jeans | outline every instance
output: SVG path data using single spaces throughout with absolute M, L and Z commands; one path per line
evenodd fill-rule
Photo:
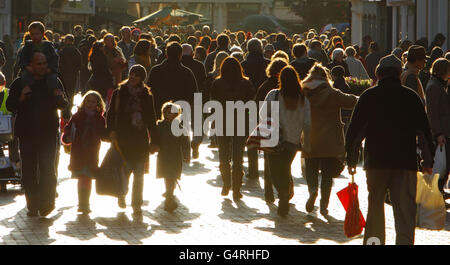
M 246 137 L 242 136 L 217 136 L 219 151 L 220 169 L 224 184 L 225 187 L 233 186 L 233 191 L 239 191 L 242 184 L 243 168 L 243 159 Z M 231 161 L 233 162 L 232 166 L 230 165 Z
M 369 193 L 368 202 L 368 212 L 364 236 L 364 244 L 368 243 L 369 239 L 376 237 L 383 246 L 385 243 L 385 224 L 384 205 L 386 190 L 389 189 L 394 214 L 396 235 L 396 245 L 410 245 L 414 244 L 416 217 L 416 204 L 417 172 L 413 171 L 396 169 L 367 169 L 366 173 L 367 179 L 367 185 Z
M 337 177 L 336 174 L 336 168 L 337 158 L 330 157 L 328 158 L 305 158 L 305 172 L 308 189 L 311 198 L 317 196 L 318 190 L 318 181 L 319 169 L 321 172 L 321 187 L 320 185 L 321 192 L 321 196 L 320 207 L 324 210 L 328 208 L 329 200 L 333 182 L 333 177 Z
M 270 153 L 266 155 L 268 159 L 269 173 L 272 182 L 278 193 L 279 200 L 289 200 L 289 192 L 291 177 L 291 165 L 296 155 L 296 151 L 285 150 L 279 153 Z
M 45 211 L 54 208 L 57 182 L 57 178 L 55 172 L 56 144 L 56 131 L 45 135 L 41 135 L 38 140 L 35 136 L 22 137 L 19 139 L 20 151 L 22 162 L 22 182 L 25 192 L 27 207 L 30 211 L 37 210 Z

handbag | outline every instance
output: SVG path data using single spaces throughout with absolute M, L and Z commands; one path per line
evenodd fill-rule
M 120 152 L 113 143 L 110 148 L 107 152 L 104 158 L 100 167 L 97 171 L 96 176 L 96 191 L 98 195 L 105 195 L 117 197 L 126 195 L 128 191 L 128 179 L 131 173 L 131 172 Z
M 281 128 L 279 122 L 277 122 L 268 115 L 268 117 L 261 121 L 258 125 L 252 132 L 246 141 L 246 145 L 248 149 L 256 149 L 264 151 L 269 153 L 273 153 L 282 152 L 286 147 L 282 138 L 283 133 Z M 278 144 L 271 146 L 265 146 L 263 141 L 269 141 L 273 135 L 278 135 Z M 274 101 L 278 101 L 280 92 L 277 89 Z

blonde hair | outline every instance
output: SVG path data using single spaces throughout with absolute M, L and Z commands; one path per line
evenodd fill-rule
M 302 86 L 305 83 L 315 80 L 320 80 L 327 81 L 332 87 L 332 81 L 331 74 L 328 68 L 324 67 L 321 63 L 315 63 L 308 73 L 307 77 L 301 82 Z
M 89 90 L 83 95 L 82 100 L 80 107 L 82 110 L 84 107 L 86 98 L 91 95 L 96 97 L 97 99 L 97 110 L 101 113 L 105 112 L 105 104 L 99 92 L 93 90 Z
M 164 120 L 165 118 L 165 117 L 164 113 L 168 111 L 168 112 L 173 113 L 178 113 L 177 117 L 182 113 L 182 109 L 181 106 L 170 101 L 163 104 L 161 110 L 161 119 Z
M 272 54 L 271 60 L 273 60 L 277 58 L 280 58 L 286 60 L 289 64 L 289 55 L 285 52 L 281 50 L 276 51 L 273 55 Z

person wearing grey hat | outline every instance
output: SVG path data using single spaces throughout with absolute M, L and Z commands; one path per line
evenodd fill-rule
M 368 244 L 372 239 L 377 239 L 380 244 L 385 244 L 385 234 L 384 203 L 387 190 L 389 190 L 393 208 L 396 232 L 396 244 L 407 245 L 414 245 L 414 239 L 416 220 L 416 193 L 418 164 L 416 151 L 418 146 L 421 150 L 422 165 L 422 171 L 431 174 L 433 165 L 432 153 L 434 149 L 431 131 L 427 116 L 422 102 L 418 94 L 401 84 L 400 76 L 402 71 L 402 66 L 400 60 L 392 54 L 381 59 L 376 71 L 378 82 L 376 86 L 365 91 L 360 97 L 354 109 L 346 137 L 346 145 L 348 171 L 353 176 L 356 172 L 356 167 L 360 153 L 361 142 L 365 139 L 365 154 L 364 168 L 366 172 L 368 192 L 368 212 L 363 243 Z M 419 138 L 418 144 L 415 140 Z
M 418 93 L 423 102 L 425 102 L 425 95 L 423 87 L 421 82 L 419 78 L 419 72 L 425 67 L 427 58 L 425 48 L 421 46 L 415 45 L 411 45 L 408 51 L 407 58 L 407 63 L 405 64 L 405 68 L 401 76 L 401 80 L 402 84 L 412 89 L 417 93 Z

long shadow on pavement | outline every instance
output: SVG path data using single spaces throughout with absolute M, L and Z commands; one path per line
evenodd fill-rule
M 283 238 L 296 240 L 304 244 L 313 244 L 319 240 L 330 240 L 339 243 L 344 243 L 354 239 L 350 239 L 346 237 L 343 231 L 344 222 L 336 219 L 330 216 L 326 216 L 327 222 L 318 218 L 312 214 L 308 214 L 298 211 L 291 203 L 289 214 L 285 217 L 281 217 L 276 214 L 276 206 L 273 205 L 271 209 L 271 214 L 267 217 L 274 222 L 274 227 L 254 227 L 257 229 L 266 232 L 270 232 L 274 235 Z
M 97 230 L 98 232 L 102 232 L 109 238 L 115 240 L 125 241 L 129 244 L 143 244 L 142 239 L 148 238 L 152 236 L 154 232 L 153 230 L 148 230 L 148 224 L 143 223 L 141 218 L 138 216 L 133 216 L 133 221 L 129 219 L 127 215 L 123 212 L 119 212 L 115 218 L 107 218 L 99 217 L 94 219 L 94 221 L 101 225 L 106 227 L 106 229 Z
M 204 174 L 209 172 L 212 170 L 205 167 L 205 164 L 195 161 L 190 165 L 184 164 L 183 165 L 182 173 L 187 176 L 194 176 L 200 174 Z
M 157 225 L 152 224 L 151 227 L 152 232 L 155 232 L 157 230 L 162 230 L 172 234 L 177 234 L 182 232 L 182 230 L 186 229 L 191 227 L 190 221 L 194 220 L 200 217 L 200 213 L 193 213 L 188 211 L 190 210 L 177 199 L 178 207 L 173 213 L 166 212 L 164 209 L 164 201 L 157 207 L 153 213 L 147 211 L 143 211 L 143 215 L 150 218 L 158 223 Z
M 89 215 L 77 214 L 76 220 L 65 223 L 66 231 L 58 232 L 57 233 L 67 236 L 71 237 L 76 238 L 82 241 L 85 240 L 89 240 L 95 238 L 100 231 L 96 229 L 96 222 L 89 217 Z
M 49 232 L 50 228 L 56 220 L 62 216 L 64 210 L 66 210 L 71 207 L 65 207 L 57 209 L 56 215 L 50 214 L 50 217 L 28 217 L 27 214 L 28 211 L 26 207 L 21 210 L 13 217 L 7 218 L 0 221 L 0 225 L 9 228 L 14 228 L 9 234 L 2 237 L 2 240 L 7 243 L 13 241 L 18 244 L 45 245 L 49 245 L 57 240 L 50 238 Z

